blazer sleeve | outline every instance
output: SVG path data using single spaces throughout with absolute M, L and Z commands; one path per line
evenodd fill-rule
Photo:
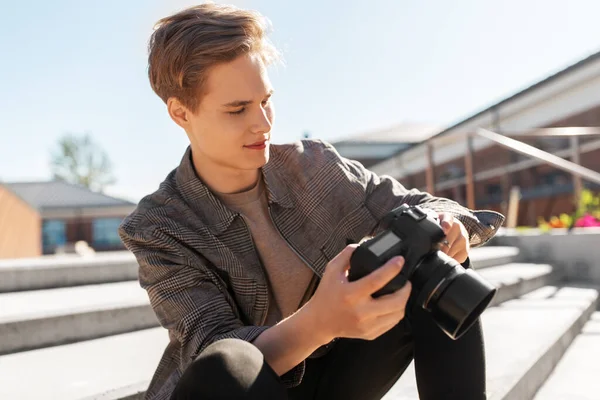
M 139 281 L 142 288 L 146 290 L 152 307 L 161 326 L 169 330 L 170 336 L 176 338 L 180 345 L 178 369 L 183 372 L 208 345 L 222 339 L 235 338 L 251 342 L 270 326 L 245 326 L 231 296 L 225 294 L 227 290 L 222 281 L 208 267 L 207 262 L 200 259 L 191 260 L 179 251 L 176 240 L 161 232 L 159 228 L 147 228 L 140 232 L 129 232 L 121 226 L 119 233 L 125 245 L 135 256 L 139 265 Z M 281 377 L 284 384 L 289 387 L 299 384 L 304 373 L 304 361 Z
M 392 177 L 385 175 L 379 176 L 363 166 L 360 162 L 342 157 L 331 144 L 323 142 L 325 152 L 330 152 L 347 178 L 364 189 L 366 207 L 377 220 L 381 220 L 389 211 L 405 203 L 409 205 L 418 205 L 436 212 L 445 212 L 450 213 L 456 218 L 461 221 L 469 233 L 471 247 L 477 247 L 486 243 L 496 234 L 498 229 L 503 224 L 505 217 L 501 214 L 493 211 L 483 210 L 473 211 L 450 199 L 432 196 L 431 194 L 414 189 L 408 189 Z

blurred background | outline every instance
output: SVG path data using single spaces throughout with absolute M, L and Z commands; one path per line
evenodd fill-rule
M 555 126 L 599 126 L 600 89 L 592 85 L 582 94 L 581 85 L 592 82 L 600 67 L 595 55 L 600 49 L 600 29 L 595 21 L 600 5 L 597 1 L 575 1 L 567 7 L 561 2 L 535 1 L 482 2 L 478 1 L 377 1 L 368 4 L 352 0 L 319 2 L 240 1 L 233 4 L 260 10 L 273 24 L 272 40 L 283 52 L 286 64 L 271 70 L 276 111 L 273 139 L 278 144 L 309 136 L 334 142 L 343 155 L 359 159 L 377 172 L 393 175 L 407 186 L 426 189 L 424 156 L 379 168 L 375 165 L 436 134 L 447 135 L 483 126 L 497 130 Z M 188 142 L 184 132 L 171 121 L 161 100 L 152 92 L 147 77 L 147 41 L 154 23 L 161 17 L 192 5 L 194 1 L 100 1 L 47 1 L 1 2 L 3 18 L 0 39 L 2 49 L 0 115 L 0 188 L 11 191 L 37 210 L 70 206 L 61 214 L 42 212 L 41 252 L 51 252 L 55 246 L 82 239 L 106 250 L 120 245 L 114 232 L 117 221 L 106 217 L 123 217 L 140 198 L 154 191 L 169 171 L 176 167 Z M 502 210 L 514 183 L 526 187 L 563 185 L 552 193 L 539 187 L 523 195 L 533 205 L 522 207 L 518 224 L 536 226 L 540 217 L 548 218 L 570 210 L 554 203 L 564 201 L 570 179 L 566 171 L 538 168 L 516 171 L 512 182 L 501 182 L 499 174 L 475 181 L 476 206 Z M 435 151 L 437 194 L 467 203 L 466 185 L 455 180 L 465 176 L 462 147 L 453 151 L 446 145 Z M 486 159 L 492 168 L 526 158 L 508 150 L 490 149 L 475 154 L 475 170 L 481 172 Z M 569 146 L 569 139 L 538 138 L 534 142 L 553 152 Z M 584 151 L 579 162 L 599 170 L 597 152 Z M 60 183 L 64 181 L 85 185 L 103 197 Z M 116 207 L 114 211 L 86 210 L 97 205 Z M 33 229 L 23 226 L 23 235 L 33 235 Z M 83 226 L 78 228 L 72 219 L 78 217 Z M 11 255 L 0 249 L 0 257 Z
M 285 64 L 271 69 L 276 117 L 272 137 L 276 144 L 312 137 L 327 140 L 344 156 L 358 160 L 377 173 L 391 175 L 406 186 L 453 199 L 470 208 L 497 210 L 509 217 L 494 246 L 514 249 L 497 256 L 499 265 L 507 261 L 535 262 L 552 266 L 534 277 L 539 288 L 558 276 L 599 285 L 600 199 L 600 2 L 595 0 L 553 1 L 404 1 L 319 1 L 233 0 L 225 2 L 260 11 L 273 22 L 272 40 L 283 53 Z M 186 135 L 170 120 L 163 102 L 152 92 L 147 77 L 147 42 L 156 20 L 199 2 L 182 0 L 0 1 L 0 260 L 0 311 L 4 306 L 6 322 L 0 329 L 13 335 L 4 348 L 0 343 L 0 361 L 38 349 L 144 329 L 157 325 L 144 294 L 137 291 L 135 262 L 123 247 L 116 230 L 123 218 L 177 166 L 188 144 Z M 48 302 L 47 308 L 34 313 L 64 313 L 60 301 L 77 298 L 80 306 L 114 309 L 97 303 L 98 296 L 129 304 L 124 319 L 140 319 L 132 327 L 116 322 L 102 329 L 85 319 L 74 324 L 85 333 L 67 336 L 47 319 L 27 326 L 33 305 Z M 147 375 L 117 382 L 81 379 L 49 398 L 82 398 L 126 387 L 124 398 L 144 386 Z M 110 288 L 112 295 L 105 297 L 84 286 L 111 282 L 130 285 Z M 28 339 L 46 323 L 55 331 L 45 340 Z M 568 250 L 553 254 L 558 239 L 563 245 L 577 234 Z M 591 314 L 581 313 L 573 324 L 576 333 Z M 19 398 L 0 384 L 0 398 Z M 53 292 L 51 301 L 49 291 L 78 286 L 79 292 Z M 597 292 L 586 306 L 585 311 L 595 309 Z M 10 361 L 27 367 L 33 358 Z M 532 398 L 507 392 L 501 398 Z M 155 358 L 147 361 L 153 371 Z

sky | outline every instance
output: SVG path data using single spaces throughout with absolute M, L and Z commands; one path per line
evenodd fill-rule
M 271 69 L 276 117 L 271 137 L 276 144 L 300 139 L 304 132 L 329 141 L 406 122 L 451 125 L 600 50 L 600 1 L 511 0 L 495 1 L 469 0 L 328 0 L 255 0 L 233 1 L 225 2 L 260 11 L 274 26 L 270 38 L 283 53 L 285 65 Z M 164 103 L 152 92 L 147 77 L 147 41 L 156 20 L 199 2 L 179 0 L 105 0 L 101 2 L 67 0 L 21 1 L 0 0 L 0 182 L 50 180 L 49 159 L 58 139 L 68 133 L 88 133 L 109 154 L 117 182 L 105 190 L 109 194 L 134 201 L 154 191 L 169 172 L 178 165 L 188 143 L 185 133 L 169 119 Z

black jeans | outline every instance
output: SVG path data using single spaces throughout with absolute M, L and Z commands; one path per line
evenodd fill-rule
M 251 344 L 236 339 L 227 339 L 214 343 L 205 350 L 183 374 L 171 399 L 175 400 L 218 399 L 272 399 L 365 400 L 380 399 L 394 384 L 403 373 L 414 357 L 420 400 L 486 400 L 484 345 L 479 321 L 459 340 L 453 341 L 444 334 L 424 311 L 418 310 L 413 313 L 410 324 L 405 320 L 383 335 L 372 341 L 340 339 L 327 354 L 319 358 L 306 360 L 306 372 L 300 385 L 290 389 L 285 389 L 279 378 L 264 360 L 259 350 Z

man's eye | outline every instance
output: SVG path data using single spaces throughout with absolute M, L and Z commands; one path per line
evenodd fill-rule
M 228 112 L 229 114 L 234 115 L 238 115 L 242 114 L 245 110 L 245 108 L 243 108 L 237 111 L 229 112 Z

